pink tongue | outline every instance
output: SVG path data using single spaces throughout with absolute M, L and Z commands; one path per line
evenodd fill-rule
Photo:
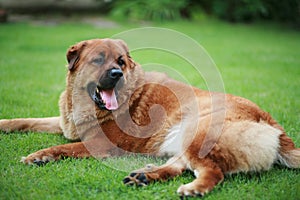
M 118 104 L 114 90 L 103 90 L 100 92 L 102 100 L 105 102 L 105 107 L 109 110 L 116 110 L 118 108 Z

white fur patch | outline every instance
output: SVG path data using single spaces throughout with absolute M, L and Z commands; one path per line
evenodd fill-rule
M 182 143 L 183 141 L 183 136 L 184 132 L 181 127 L 180 124 L 177 124 L 170 128 L 164 142 L 163 143 L 160 148 L 159 153 L 161 155 L 181 155 L 183 151 Z

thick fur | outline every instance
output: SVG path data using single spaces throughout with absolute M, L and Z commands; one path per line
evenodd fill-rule
M 173 80 L 163 74 L 154 72 L 144 72 L 140 66 L 131 58 L 126 44 L 122 40 L 100 39 L 95 39 L 81 42 L 71 47 L 67 53 L 68 69 L 66 88 L 62 94 L 59 103 L 61 116 L 57 117 L 40 119 L 22 119 L 0 120 L 0 130 L 8 132 L 15 131 L 30 131 L 56 133 L 62 133 L 66 138 L 78 142 L 46 148 L 22 158 L 23 162 L 27 164 L 43 164 L 49 161 L 57 160 L 64 156 L 77 158 L 93 156 L 102 158 L 110 156 L 117 156 L 129 153 L 145 153 L 160 156 L 168 155 L 172 157 L 167 163 L 161 166 L 148 165 L 144 168 L 133 172 L 123 180 L 125 184 L 146 185 L 153 181 L 164 180 L 180 175 L 184 170 L 193 170 L 196 177 L 193 182 L 180 186 L 177 191 L 181 196 L 201 196 L 212 190 L 214 186 L 222 181 L 226 173 L 232 173 L 267 170 L 275 163 L 280 163 L 291 168 L 300 168 L 300 151 L 286 134 L 283 129 L 271 116 L 249 100 L 227 94 L 213 93 L 195 88 Z M 112 111 L 101 108 L 92 100 L 91 95 L 87 92 L 90 83 L 104 85 L 103 80 L 107 81 L 106 72 L 112 69 L 122 70 L 122 77 L 113 83 L 113 87 L 117 92 L 118 109 Z M 122 58 L 122 63 L 117 59 Z

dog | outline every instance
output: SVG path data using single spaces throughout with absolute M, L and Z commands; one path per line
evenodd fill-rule
M 155 181 L 166 180 L 181 174 L 186 170 L 191 170 L 195 175 L 195 179 L 190 183 L 180 186 L 176 192 L 181 196 L 202 196 L 209 192 L 218 184 L 223 181 L 225 175 L 233 173 L 268 170 L 275 162 L 291 168 L 300 168 L 300 150 L 287 135 L 284 130 L 269 114 L 247 99 L 227 94 L 205 91 L 174 80 L 164 74 L 156 72 L 144 72 L 140 65 L 133 60 L 129 53 L 129 49 L 124 41 L 116 39 L 93 39 L 80 42 L 70 47 L 67 52 L 68 70 L 66 81 L 66 88 L 59 99 L 60 117 L 0 120 L 0 130 L 5 132 L 26 131 L 60 133 L 73 142 L 40 150 L 22 158 L 22 163 L 42 165 L 50 161 L 55 161 L 63 157 L 83 158 L 92 156 L 102 158 L 134 153 L 149 154 L 155 156 L 170 156 L 169 160 L 164 164 L 160 166 L 149 164 L 144 168 L 136 170 L 123 179 L 124 184 L 143 186 Z

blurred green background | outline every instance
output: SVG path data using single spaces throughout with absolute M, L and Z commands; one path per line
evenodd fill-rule
M 16 0 L 0 0 L 0 8 L 6 9 L 10 12 L 27 13 L 38 13 L 42 14 L 55 12 L 62 13 L 66 15 L 70 15 L 75 11 L 89 13 L 93 12 L 108 15 L 106 14 L 119 18 L 123 18 L 137 20 L 152 20 L 159 21 L 185 19 L 190 19 L 201 18 L 204 14 L 217 17 L 224 20 L 232 22 L 245 22 L 247 23 L 260 20 L 276 21 L 299 27 L 300 19 L 300 4 L 298 0 L 287 0 L 283 1 L 273 0 L 156 0 L 152 1 L 136 0 L 59 0 L 45 0 L 41 1 L 37 0 L 26 0 L 22 1 Z

